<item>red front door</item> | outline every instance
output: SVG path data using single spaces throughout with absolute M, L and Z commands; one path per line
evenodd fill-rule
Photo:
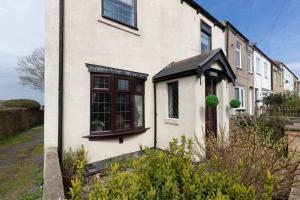
M 206 137 L 207 138 L 210 136 L 217 136 L 217 108 L 215 107 L 211 107 L 206 105 L 205 110 L 205 115 Z M 206 77 L 205 80 L 205 96 L 212 95 L 216 95 L 216 80 L 212 79 L 213 78 Z

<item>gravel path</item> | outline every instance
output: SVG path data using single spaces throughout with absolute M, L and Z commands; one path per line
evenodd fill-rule
M 25 132 L 10 138 L 0 143 L 0 199 L 39 199 L 41 191 L 40 190 L 40 186 L 42 181 L 43 159 L 43 127 L 36 127 Z

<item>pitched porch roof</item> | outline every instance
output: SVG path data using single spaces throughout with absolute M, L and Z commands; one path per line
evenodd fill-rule
M 159 82 L 168 80 L 187 76 L 196 75 L 200 76 L 206 71 L 211 68 L 212 64 L 216 62 L 220 64 L 225 74 L 229 81 L 230 82 L 234 83 L 236 77 L 222 50 L 222 49 L 219 48 L 187 59 L 180 61 L 171 63 L 166 67 L 154 76 L 153 79 L 154 82 Z

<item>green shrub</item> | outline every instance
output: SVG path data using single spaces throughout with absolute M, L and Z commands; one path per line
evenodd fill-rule
M 219 103 L 219 100 L 217 96 L 213 95 L 210 95 L 206 97 L 206 104 L 211 107 L 217 107 Z
M 240 100 L 236 99 L 232 99 L 230 102 L 230 106 L 233 108 L 239 108 L 241 104 Z
M 87 163 L 87 153 L 82 145 L 81 148 L 80 148 L 75 151 L 73 151 L 70 147 L 69 151 L 64 151 L 63 157 L 62 170 L 63 182 L 65 190 L 66 191 L 68 192 L 69 189 L 72 185 L 72 180 L 76 178 L 76 173 L 81 172 L 80 169 L 81 171 L 80 167 L 84 167 Z
M 191 199 L 222 199 L 251 200 L 256 199 L 256 195 L 254 189 L 250 186 L 241 185 L 240 179 L 238 173 L 233 176 L 225 172 L 210 172 L 205 169 L 204 165 L 193 162 L 192 141 L 183 136 L 180 143 L 175 139 L 171 141 L 169 148 L 165 151 L 160 151 L 145 149 L 144 154 L 140 157 L 133 161 L 130 170 L 124 172 L 120 170 L 119 164 L 113 164 L 111 177 L 106 184 L 96 183 L 93 188 L 89 193 L 89 200 L 101 199 L 106 200 L 113 199 L 118 200 L 159 199 Z
M 17 108 L 21 108 L 35 110 L 41 109 L 40 108 L 41 105 L 36 101 L 28 99 L 17 99 L 13 100 L 8 100 L 3 102 L 2 104 L 7 107 Z

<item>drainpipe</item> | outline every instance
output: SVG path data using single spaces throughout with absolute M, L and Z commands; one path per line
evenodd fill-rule
M 154 149 L 156 149 L 157 145 L 157 107 L 156 92 L 156 82 L 152 82 L 154 83 Z
M 59 90 L 58 97 L 58 152 L 60 163 L 61 165 L 62 163 L 63 141 L 63 89 L 64 75 L 63 77 L 64 71 L 64 0 L 60 0 L 59 3 L 59 73 L 58 92 Z
M 226 49 L 226 56 L 227 60 L 229 57 L 228 53 L 229 55 L 229 44 L 228 46 L 229 40 L 229 32 L 228 28 L 229 30 L 228 23 L 227 21 L 226 23 L 226 28 L 225 26 L 226 30 L 225 34 L 226 36 L 225 35 L 226 39 L 225 43 Z

